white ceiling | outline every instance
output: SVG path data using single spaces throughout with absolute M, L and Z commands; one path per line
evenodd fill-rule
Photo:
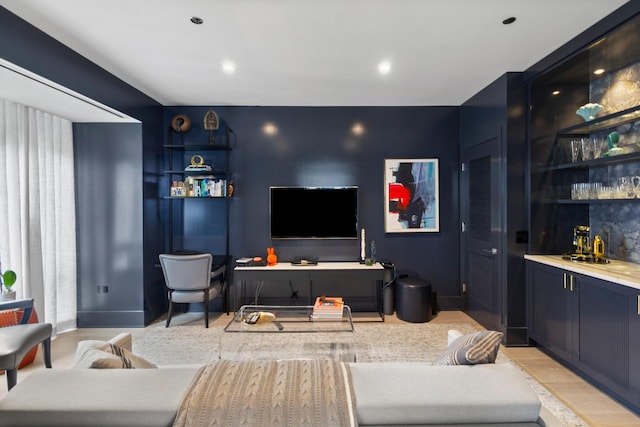
M 523 71 L 626 2 L 621 0 L 181 0 L 0 0 L 0 4 L 63 43 L 164 105 L 365 106 L 460 105 L 506 71 Z M 376 69 L 381 60 L 391 61 L 391 72 L 383 77 Z M 222 64 L 226 59 L 235 62 L 236 72 L 230 76 L 222 71 Z M 515 23 L 506 26 L 501 21 L 512 16 L 517 18 Z M 195 15 L 205 22 L 198 26 L 189 21 Z

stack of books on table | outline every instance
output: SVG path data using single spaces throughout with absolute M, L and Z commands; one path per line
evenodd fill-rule
M 317 319 L 338 319 L 342 318 L 344 305 L 342 297 L 331 297 L 321 296 L 317 297 L 313 308 L 312 318 Z

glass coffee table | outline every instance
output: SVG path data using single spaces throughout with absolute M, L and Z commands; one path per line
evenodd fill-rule
M 250 359 L 267 360 L 311 358 L 328 358 L 351 362 L 355 362 L 357 357 L 354 327 L 350 307 L 344 304 L 341 317 L 317 319 L 312 316 L 313 306 L 287 306 L 243 305 L 235 314 L 232 320 L 224 327 L 219 344 L 219 358 L 234 360 Z

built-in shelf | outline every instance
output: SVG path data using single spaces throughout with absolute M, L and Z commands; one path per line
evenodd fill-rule
M 173 170 L 166 170 L 162 173 L 169 175 L 185 174 L 194 175 L 216 175 L 214 174 L 223 175 L 227 175 L 231 173 L 230 171 L 221 169 L 216 169 L 218 170 L 202 171 L 195 171 Z
M 585 122 L 570 126 L 559 130 L 541 134 L 532 139 L 532 145 L 540 141 L 546 141 L 552 138 L 589 136 L 589 134 L 609 129 L 639 120 L 640 120 L 640 105 L 630 108 Z
M 186 199 L 196 199 L 200 200 L 213 199 L 228 199 L 231 197 L 223 196 L 163 196 L 163 199 L 177 199 L 181 200 Z
M 164 144 L 163 148 L 176 150 L 193 151 L 201 150 L 212 151 L 231 151 L 231 147 L 229 145 L 217 144 Z
M 586 204 L 601 204 L 624 203 L 636 203 L 640 202 L 640 199 L 636 198 L 629 198 L 625 199 L 559 199 L 539 200 L 535 200 L 536 203 L 561 204 L 575 205 Z
M 636 106 L 628 109 L 591 120 L 581 124 L 558 130 L 556 134 L 569 136 L 582 135 L 588 135 L 588 134 L 612 128 L 626 124 L 640 119 L 640 106 Z
M 600 158 L 586 161 L 567 163 L 536 168 L 532 170 L 532 173 L 541 173 L 549 171 L 568 169 L 587 169 L 594 167 L 627 162 L 640 161 L 640 151 L 631 153 Z

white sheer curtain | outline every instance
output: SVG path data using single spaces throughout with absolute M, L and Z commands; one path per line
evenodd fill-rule
M 72 123 L 65 119 L 0 98 L 0 258 L 3 270 L 13 269 L 19 278 L 14 286 L 18 298 L 33 297 L 39 320 L 52 323 L 55 331 L 62 331 L 76 326 L 76 255 L 74 169 Z

